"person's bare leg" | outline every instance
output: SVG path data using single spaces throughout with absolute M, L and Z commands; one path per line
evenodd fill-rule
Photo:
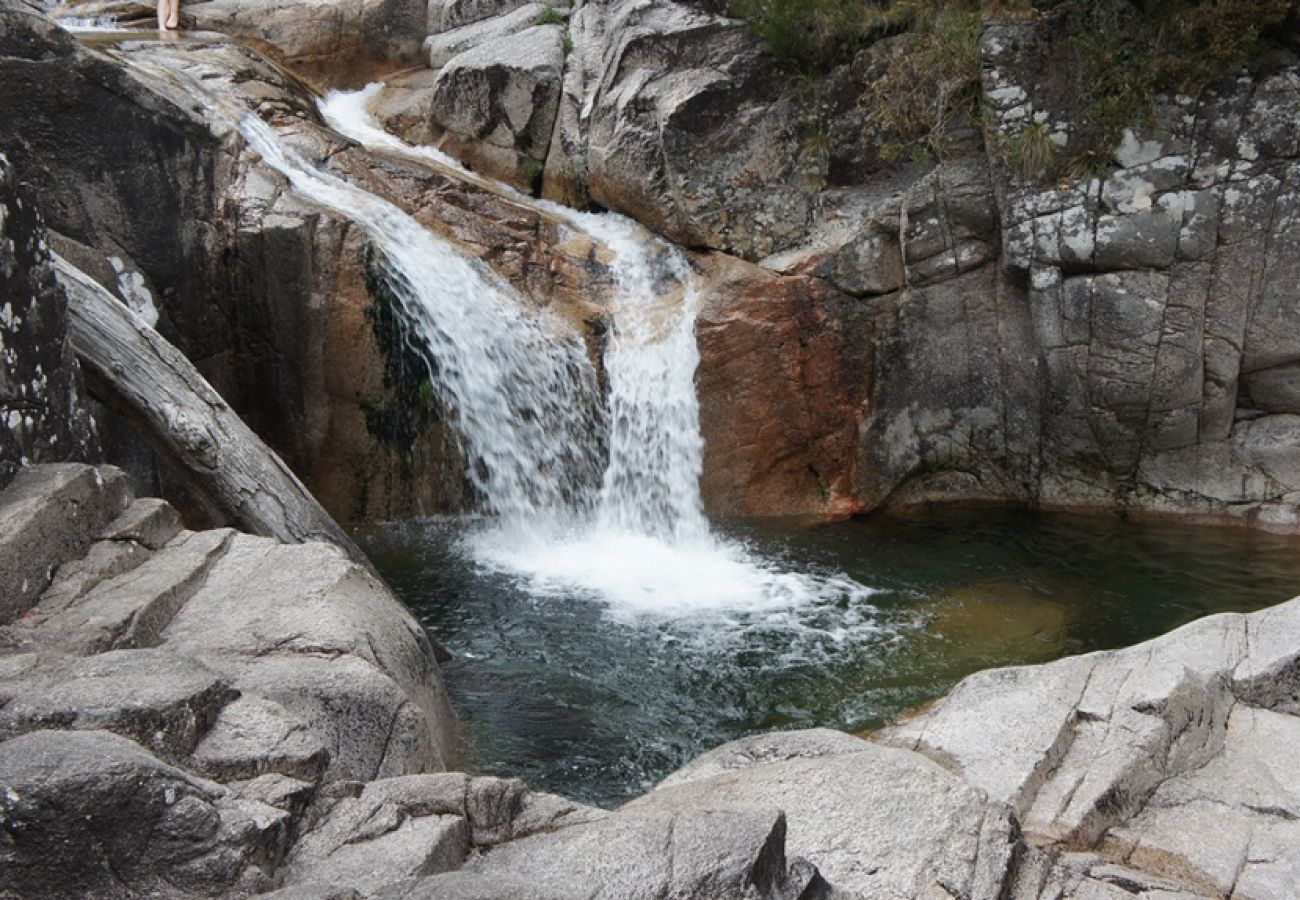
M 166 23 L 169 12 L 169 0 L 157 0 L 157 5 L 156 7 L 157 13 L 158 31 L 164 31 L 167 27 Z
M 167 26 L 170 29 L 177 29 L 179 24 L 179 12 L 180 0 L 169 0 L 170 10 Z

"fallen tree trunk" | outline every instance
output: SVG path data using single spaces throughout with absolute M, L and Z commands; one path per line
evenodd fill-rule
M 368 560 L 282 460 L 244 423 L 179 350 L 83 272 L 56 255 L 55 271 L 67 294 L 70 335 L 93 397 L 134 423 L 157 452 L 172 463 L 198 501 L 219 519 L 246 531 L 292 543 L 323 539 L 342 548 L 353 560 L 374 571 Z

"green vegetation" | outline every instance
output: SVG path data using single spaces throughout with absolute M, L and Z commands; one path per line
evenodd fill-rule
M 566 17 L 554 7 L 548 4 L 544 6 L 542 12 L 538 15 L 537 24 L 541 25 L 550 24 L 564 24 L 566 21 Z
M 732 0 L 729 7 L 731 14 L 748 22 L 750 26 L 763 40 L 776 58 L 811 68 L 823 67 L 837 61 L 867 38 L 867 5 L 857 0 Z
M 816 193 L 826 186 L 825 173 L 829 165 L 830 149 L 830 139 L 829 134 L 822 123 L 818 123 L 817 127 L 803 139 L 800 153 L 809 164 L 808 169 L 804 174 L 802 180 L 806 188 L 811 192 Z
M 1271 32 L 1296 14 L 1297 0 L 1174 0 L 1170 2 L 1135 3 L 1130 0 L 1090 0 L 1079 4 L 1073 20 L 1071 43 L 1080 60 L 1081 79 L 1074 145 L 1076 149 L 1067 169 L 1074 175 L 1103 171 L 1111 164 L 1110 153 L 1119 142 L 1125 129 L 1148 122 L 1155 93 L 1174 91 L 1195 96 L 1217 80 L 1234 74 L 1265 48 Z
M 528 184 L 532 196 L 536 197 L 540 197 L 542 192 L 544 175 L 544 167 L 540 162 L 534 161 L 528 164 L 524 171 L 524 177 Z
M 888 160 L 917 159 L 931 155 L 942 155 L 947 134 L 958 121 L 977 121 L 980 100 L 978 43 L 983 21 L 976 2 L 930 3 L 913 11 L 911 30 L 886 64 L 883 75 L 868 85 L 862 100 L 868 130 L 885 136 L 880 148 L 882 157 Z
M 1156 93 L 1174 91 L 1194 95 L 1258 57 L 1276 31 L 1296 22 L 1300 0 L 1007 0 L 981 3 L 977 0 L 731 0 L 731 14 L 744 18 L 780 60 L 813 77 L 851 59 L 855 51 L 888 37 L 896 39 L 882 49 L 880 75 L 869 81 L 861 101 L 868 132 L 877 137 L 884 159 L 903 159 L 942 154 L 946 137 L 956 123 L 980 121 L 978 40 L 986 17 L 1057 17 L 1069 35 L 1062 66 L 1077 62 L 1069 154 L 1063 153 L 1050 141 L 1047 126 L 1031 125 L 999 147 L 1010 166 L 1030 178 L 1061 170 L 1078 175 L 1107 168 L 1124 129 L 1146 122 Z
M 1049 127 L 1042 123 L 1036 123 L 1027 126 L 1014 136 L 1006 139 L 998 149 L 1004 162 L 1023 179 L 1033 179 L 1043 176 L 1054 169 L 1057 159 L 1057 145 L 1052 141 Z
M 440 408 L 429 377 L 431 373 L 425 357 L 410 343 L 397 298 L 372 247 L 367 244 L 362 252 L 364 282 L 371 300 L 364 313 L 383 357 L 383 384 L 390 394 L 383 404 L 364 404 L 363 408 L 368 432 L 381 443 L 398 451 L 399 463 L 406 468 L 410 465 L 409 455 L 414 444 L 430 424 L 440 418 Z
M 729 11 L 734 16 L 746 20 L 777 58 L 811 70 L 823 69 L 846 60 L 855 50 L 880 38 L 910 32 L 921 45 L 927 35 L 938 31 L 952 37 L 955 19 L 979 15 L 982 5 L 978 0 L 730 0 Z M 1029 0 L 1005 0 L 982 6 L 1002 12 L 1029 8 Z

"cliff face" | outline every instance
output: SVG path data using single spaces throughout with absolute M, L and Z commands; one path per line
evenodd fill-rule
M 482 172 L 565 203 L 614 207 L 691 249 L 707 291 L 699 324 L 706 502 L 714 514 L 838 514 L 941 500 L 988 500 L 1195 515 L 1294 530 L 1300 521 L 1300 316 L 1295 273 L 1297 66 L 1287 53 L 1221 80 L 1199 97 L 1165 96 L 1142 125 L 1125 133 L 1104 172 L 1051 179 L 1027 173 L 1008 149 L 1038 133 L 1061 151 L 1082 128 L 1066 3 L 1049 16 L 985 22 L 978 46 L 982 122 L 950 122 L 940 155 L 896 158 L 870 112 L 871 93 L 912 52 L 906 36 L 881 39 L 817 78 L 794 78 L 743 25 L 701 4 L 620 0 L 557 9 L 508 3 L 430 3 L 426 16 L 383 17 L 383 40 L 329 51 L 391 67 L 421 41 L 429 66 L 393 75 L 371 107 L 397 135 L 448 149 Z M 138 283 L 158 309 L 162 328 L 342 519 L 452 510 L 468 503 L 456 444 L 436 409 L 422 408 L 419 382 L 366 278 L 367 245 L 348 223 L 300 206 L 205 123 L 187 125 L 183 101 L 150 125 L 130 101 L 76 110 L 103 131 L 141 129 L 163 153 L 164 179 L 142 164 L 108 179 L 94 175 L 94 147 L 39 147 L 25 166 L 42 185 L 67 252 L 90 245 L 99 257 L 77 261 L 125 297 Z M 605 278 L 597 248 L 573 248 L 555 220 L 466 179 L 374 160 L 313 130 L 318 159 L 412 210 L 541 300 L 561 299 L 585 322 L 596 320 Z M 198 22 L 259 38 L 296 66 L 321 55 L 305 46 L 363 34 L 388 6 L 330 5 L 329 28 L 298 4 L 214 1 L 188 7 Z M 211 45 L 152 50 L 183 69 L 240 72 L 230 90 L 268 115 L 313 123 L 316 115 L 292 78 L 239 50 Z M 127 99 L 138 89 L 87 56 L 47 83 L 32 74 L 58 65 L 12 53 L 6 96 L 39 136 L 57 133 L 73 80 Z
M 434 421 L 420 432 L 439 448 L 430 476 L 419 447 L 397 450 L 367 432 L 364 409 L 390 403 L 378 341 L 363 312 L 371 304 L 363 279 L 363 242 L 347 225 L 292 202 L 275 182 L 251 169 L 238 138 L 219 127 L 175 85 L 159 84 L 100 53 L 83 50 L 69 34 L 16 7 L 6 11 L 0 54 L 0 103 L 6 112 L 5 144 L 23 141 L 13 154 L 17 171 L 37 188 L 57 250 L 139 311 L 186 354 L 250 425 L 308 479 L 340 518 L 360 511 L 382 515 L 411 511 L 399 501 L 389 506 L 389 473 L 401 471 L 405 480 L 450 482 L 454 498 L 457 478 L 441 471 L 456 454 L 446 449 Z M 228 46 L 215 51 L 224 69 L 287 115 L 315 115 L 298 85 L 275 67 Z M 172 488 L 169 477 L 114 419 L 106 426 L 110 457 L 129 466 L 140 489 Z M 333 440 L 337 471 L 317 466 L 323 443 Z M 326 367 L 330 351 L 351 362 L 347 367 Z
M 887 162 L 865 98 L 908 50 L 905 37 L 882 40 L 815 80 L 791 78 L 742 25 L 692 4 L 620 1 L 583 3 L 554 17 L 513 3 L 430 17 L 429 72 L 402 75 L 376 103 L 391 129 L 414 140 L 438 141 L 485 172 L 573 204 L 593 202 L 627 213 L 682 244 L 708 252 L 699 264 L 717 288 L 702 316 L 700 389 L 708 451 L 706 494 L 715 513 L 839 512 L 946 499 L 995 499 L 1051 505 L 1167 511 L 1295 528 L 1300 465 L 1296 371 L 1300 366 L 1295 267 L 1297 68 L 1285 52 L 1252 72 L 1231 73 L 1199 97 L 1161 97 L 1150 120 L 1126 132 L 1104 173 L 1051 180 L 1023 174 L 1010 151 L 1029 129 L 1062 150 L 1081 128 L 1066 5 L 1052 15 L 985 23 L 978 46 L 985 123 L 950 128 L 939 161 Z M 519 71 L 514 43 L 549 46 L 546 28 L 565 32 L 563 60 L 551 74 Z M 541 120 L 555 123 L 545 153 L 530 130 Z M 739 264 L 721 253 L 761 266 L 738 279 Z M 559 90 L 537 89 L 538 79 L 558 81 Z
M 99 448 L 84 394 L 81 376 L 67 339 L 66 299 L 54 279 L 43 223 L 31 192 L 19 183 L 8 160 L 0 153 L 0 489 L 7 484 L 21 465 L 93 458 Z
M 181 43 L 127 42 L 89 51 L 43 17 L 14 4 L 0 9 L 0 110 L 13 127 L 4 129 L 0 147 L 12 147 L 16 170 L 38 191 L 56 250 L 144 316 L 188 357 L 242 418 L 298 473 L 330 512 L 341 520 L 387 518 L 461 510 L 470 503 L 460 450 L 428 385 L 425 364 L 408 350 L 377 271 L 376 253 L 358 226 L 297 199 L 280 175 L 268 168 L 192 85 L 200 84 L 234 112 L 253 110 L 277 127 L 304 157 L 394 202 L 483 261 L 540 303 L 556 303 L 580 328 L 595 320 L 609 277 L 599 248 L 547 214 L 470 179 L 372 155 L 323 128 L 309 88 L 259 55 L 217 35 Z M 110 460 L 130 468 L 138 487 L 179 501 L 175 482 L 114 418 L 106 416 Z

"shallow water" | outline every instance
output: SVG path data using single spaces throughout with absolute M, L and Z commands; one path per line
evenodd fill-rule
M 821 726 L 864 731 L 946 691 L 965 674 L 992 666 L 1049 661 L 1062 655 L 1133 644 L 1212 612 L 1255 610 L 1300 594 L 1300 541 L 1265 534 L 1002 510 L 965 510 L 817 526 L 772 521 L 720 527 L 743 561 L 739 574 L 767 565 L 762 603 L 748 602 L 714 552 L 705 553 L 707 569 L 696 570 L 689 554 L 658 558 L 630 547 L 577 543 L 580 565 L 556 549 L 555 578 L 547 578 L 534 559 L 524 577 L 483 551 L 495 534 L 479 523 L 445 520 L 372 527 L 359 536 L 372 559 L 435 636 L 458 656 L 443 668 L 450 693 L 465 725 L 467 765 L 486 773 L 518 775 L 534 786 L 609 807 L 637 794 L 704 749 L 759 730 Z M 628 571 L 609 572 L 614 563 L 643 566 L 659 597 L 638 604 Z M 665 602 L 675 585 L 692 603 Z M 769 589 L 784 578 L 794 579 L 785 593 Z

